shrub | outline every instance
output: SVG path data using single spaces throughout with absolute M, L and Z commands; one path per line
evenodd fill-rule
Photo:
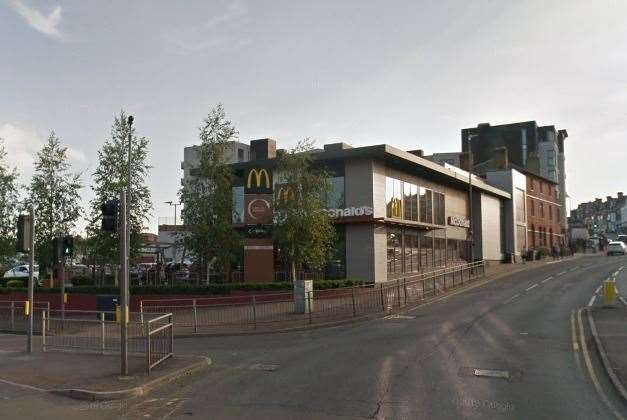
M 541 247 L 537 249 L 536 258 L 537 259 L 539 260 L 540 259 L 551 256 L 551 251 L 549 248 L 545 247 Z
M 92 286 L 94 285 L 94 281 L 91 277 L 85 276 L 75 276 L 73 277 L 72 277 L 71 281 L 74 286 Z
M 21 279 L 14 279 L 7 281 L 6 286 L 8 288 L 23 288 L 24 286 L 24 281 Z

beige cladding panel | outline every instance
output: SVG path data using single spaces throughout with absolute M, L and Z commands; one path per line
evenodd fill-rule
M 345 206 L 350 207 L 373 206 L 373 163 L 371 159 L 353 159 L 345 161 Z

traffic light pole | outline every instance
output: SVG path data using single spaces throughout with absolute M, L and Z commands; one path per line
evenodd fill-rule
M 129 284 L 128 249 L 127 223 L 128 224 L 126 208 L 126 191 L 124 188 L 120 195 L 120 209 L 119 213 L 121 222 L 119 226 L 120 250 L 120 266 L 121 270 L 120 293 L 120 312 L 121 360 L 121 376 L 128 376 L 128 323 Z
M 28 290 L 28 303 L 29 307 L 28 318 L 27 351 L 28 353 L 32 353 L 34 306 L 34 251 L 35 253 L 34 244 L 35 220 L 33 207 L 30 208 L 30 226 L 29 239 L 29 267 Z
M 63 320 L 65 317 L 65 258 L 62 254 L 59 259 L 58 272 L 59 279 L 60 283 L 61 299 L 61 316 Z

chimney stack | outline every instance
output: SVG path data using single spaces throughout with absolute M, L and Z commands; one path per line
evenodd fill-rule
M 466 152 L 462 152 L 459 156 L 460 162 L 460 168 L 466 171 L 471 172 L 472 172 L 472 169 L 469 169 L 469 166 L 470 154 Z
M 508 155 L 508 149 L 505 147 L 499 147 L 494 149 L 494 159 L 495 169 L 502 170 L 509 168 Z
M 267 138 L 265 139 L 259 139 L 250 141 L 251 160 L 263 160 L 272 159 L 276 157 L 276 141 L 272 139 Z

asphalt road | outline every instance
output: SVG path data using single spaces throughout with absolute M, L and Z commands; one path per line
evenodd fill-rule
M 590 304 L 600 304 L 600 298 L 591 299 L 601 282 L 621 267 L 626 266 L 617 280 L 619 290 L 627 292 L 627 257 L 583 257 L 575 260 L 542 265 L 448 297 L 442 301 L 407 311 L 396 317 L 337 327 L 299 332 L 225 337 L 183 339 L 175 341 L 176 352 L 208 355 L 215 361 L 209 371 L 199 378 L 183 379 L 146 397 L 116 405 L 82 403 L 18 391 L 0 383 L 0 412 L 9 413 L 19 406 L 21 416 L 32 412 L 46 415 L 38 418 L 55 419 L 56 413 L 65 412 L 65 418 L 132 418 L 221 419 L 225 418 L 286 419 L 352 418 L 471 419 L 499 418 L 518 419 L 596 419 L 627 418 L 627 408 L 615 394 L 601 367 L 584 321 L 582 332 L 578 326 L 576 309 Z

